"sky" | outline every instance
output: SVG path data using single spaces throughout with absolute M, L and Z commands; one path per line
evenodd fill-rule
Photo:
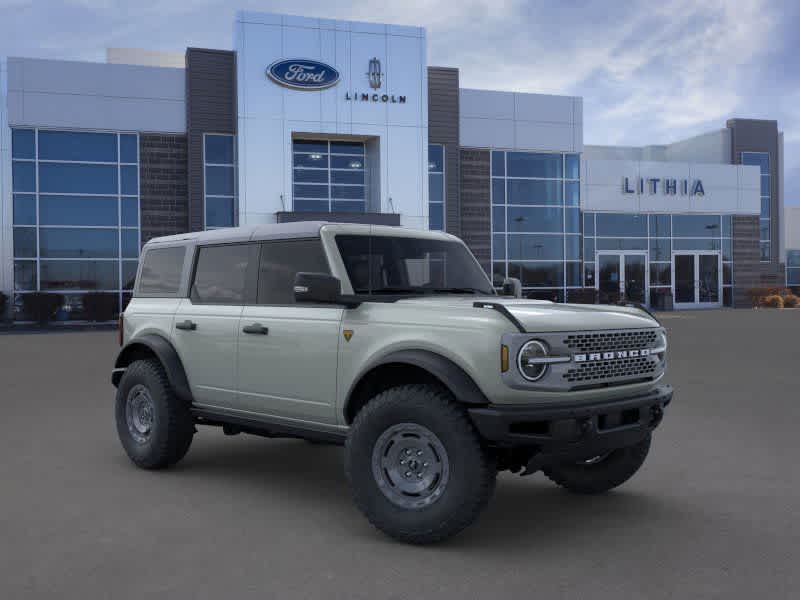
M 730 117 L 776 119 L 785 136 L 785 203 L 800 205 L 800 38 L 796 26 L 800 19 L 800 2 L 789 0 L 632 0 L 626 1 L 416 0 L 347 2 L 338 0 L 235 0 L 231 2 L 216 0 L 75 0 L 55 3 L 47 0 L 0 0 L 0 55 L 103 61 L 106 47 L 131 47 L 182 52 L 187 46 L 231 49 L 234 12 L 241 9 L 423 26 L 428 30 L 428 65 L 459 67 L 461 87 L 583 96 L 584 102 L 584 140 L 585 144 L 622 145 L 664 144 L 724 126 Z

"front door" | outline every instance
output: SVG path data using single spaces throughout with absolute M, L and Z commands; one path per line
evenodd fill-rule
M 717 308 L 722 305 L 720 256 L 719 252 L 682 252 L 673 254 L 673 279 L 674 301 L 675 308 Z
M 648 300 L 647 255 L 643 252 L 598 252 L 596 269 L 597 275 L 596 283 L 601 303 L 614 303 L 622 300 L 646 304 Z

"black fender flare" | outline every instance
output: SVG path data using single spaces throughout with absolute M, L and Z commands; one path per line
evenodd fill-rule
M 387 364 L 407 364 L 423 369 L 440 381 L 453 395 L 457 402 L 473 406 L 488 405 L 489 401 L 470 375 L 450 359 L 431 351 L 423 350 L 401 350 L 387 354 L 368 366 L 359 376 L 348 392 L 343 414 L 347 414 L 354 393 L 359 387 L 362 381 L 375 369 Z
M 165 369 L 169 382 L 178 398 L 189 403 L 193 400 L 187 377 L 181 360 L 173 345 L 165 338 L 157 334 L 145 334 L 131 339 L 120 351 L 116 358 L 112 378 L 113 385 L 117 387 L 124 371 L 130 363 L 134 361 L 141 350 L 146 349 L 153 353 Z

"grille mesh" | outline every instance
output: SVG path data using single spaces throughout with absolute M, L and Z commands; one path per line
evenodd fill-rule
M 565 380 L 571 383 L 597 383 L 611 379 L 651 377 L 655 372 L 659 363 L 646 357 L 631 358 L 608 360 L 585 363 L 570 369 L 562 375 Z
M 563 341 L 564 346 L 574 351 L 587 353 L 594 352 L 648 348 L 655 344 L 657 337 L 656 330 L 632 330 L 630 331 L 589 333 L 568 335 Z M 613 361 L 616 363 L 621 361 Z

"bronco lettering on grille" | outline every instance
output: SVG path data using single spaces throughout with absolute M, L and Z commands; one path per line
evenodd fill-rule
M 598 353 L 582 354 L 574 354 L 573 357 L 574 362 L 587 362 L 620 359 L 649 356 L 651 351 L 648 349 L 641 349 L 637 350 L 630 350 Z

